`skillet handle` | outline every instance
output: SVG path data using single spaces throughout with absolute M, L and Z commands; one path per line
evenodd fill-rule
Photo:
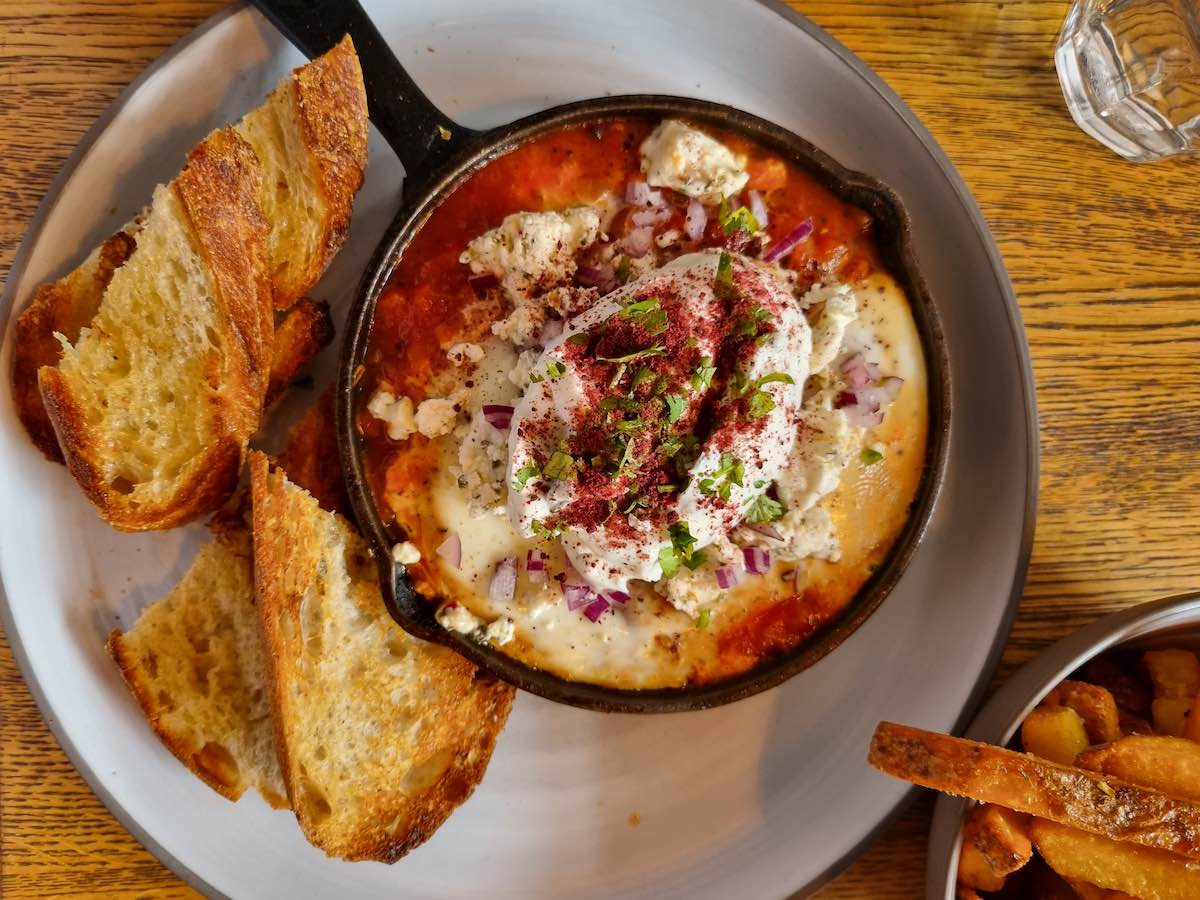
M 404 69 L 357 0 L 252 0 L 254 6 L 310 59 L 323 54 L 349 33 L 354 42 L 363 72 L 370 119 L 401 160 L 407 178 L 424 175 L 473 132 L 445 116 L 424 94 Z

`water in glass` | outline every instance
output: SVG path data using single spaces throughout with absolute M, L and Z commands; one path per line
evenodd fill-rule
M 1145 162 L 1200 149 L 1200 0 L 1078 0 L 1067 16 L 1056 51 L 1056 66 L 1070 112 L 1080 128 L 1129 160 Z

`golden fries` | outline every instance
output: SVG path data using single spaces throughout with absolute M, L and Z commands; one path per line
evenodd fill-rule
M 1083 720 L 1075 710 L 1064 706 L 1051 707 L 1040 707 L 1032 711 L 1023 722 L 1021 730 L 1021 740 L 1026 751 L 1045 759 L 1065 765 L 1070 765 L 1078 754 L 1089 746 L 1089 741 Z
M 955 795 L 995 804 L 1108 837 L 1200 859 L 1200 801 L 1172 797 L 1082 769 L 1064 766 L 998 747 L 885 722 L 877 727 L 867 760 L 879 770 L 905 780 Z
M 1190 698 L 1200 692 L 1200 661 L 1194 653 L 1184 650 L 1168 649 L 1149 651 L 1143 654 L 1143 662 L 1154 686 L 1156 697 L 1167 698 Z
M 1005 877 L 994 872 L 980 850 L 971 842 L 964 837 L 959 859 L 958 878 L 960 885 L 976 890 L 991 892 L 1001 890 L 1005 884 Z
M 1129 736 L 1113 743 L 1083 752 L 1076 761 L 1077 766 L 1131 783 L 1161 791 L 1170 795 L 1200 801 L 1200 744 L 1181 738 L 1162 736 Z
M 1052 869 L 1065 878 L 1076 879 L 1107 889 L 1126 892 L 1137 897 L 1160 898 L 1200 898 L 1200 863 L 1165 852 L 1109 839 L 1045 820 L 1035 819 L 1030 826 L 1031 836 L 1041 856 Z
M 1191 699 L 1186 697 L 1162 697 L 1155 699 L 1152 703 L 1152 718 L 1154 731 L 1159 734 L 1173 736 L 1178 736 L 1182 734 L 1184 729 L 1186 716 L 1191 706 Z
M 1104 687 L 1079 681 L 1067 680 L 1061 683 L 1042 700 L 1040 707 L 1066 707 L 1075 711 L 1083 721 L 1089 742 L 1093 744 L 1111 742 L 1121 737 L 1120 718 L 1116 702 L 1111 692 Z M 1026 743 L 1026 750 L 1034 752 Z

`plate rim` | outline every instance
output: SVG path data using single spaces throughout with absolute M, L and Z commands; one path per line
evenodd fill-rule
M 998 665 L 1015 619 L 1029 569 L 1039 497 L 1040 431 L 1031 356 L 1015 291 L 1000 252 L 978 205 L 962 177 L 929 130 L 878 74 L 830 33 L 781 0 L 753 0 L 823 45 L 886 103 L 910 131 L 935 164 L 970 218 L 1002 297 L 1019 368 L 1021 392 L 1027 426 L 1025 507 L 1020 545 L 1007 605 L 983 666 L 951 730 L 959 733 L 973 716 Z M 205 34 L 252 7 L 250 0 L 237 0 L 194 27 L 149 63 L 120 91 L 84 133 L 46 189 L 15 252 L 0 297 L 0 321 L 7 322 L 16 301 L 15 286 L 20 281 L 30 253 L 72 173 L 112 121 L 144 83 Z M 31 677 L 30 663 L 14 627 L 14 619 L 0 571 L 0 621 L 19 672 L 51 734 L 80 776 L 113 817 L 156 859 L 181 880 L 207 897 L 228 898 L 158 843 L 109 792 L 76 747 L 62 731 L 37 680 Z M 792 889 L 790 896 L 809 896 L 827 884 L 860 857 L 919 796 L 918 788 L 910 787 L 864 836 L 811 880 Z

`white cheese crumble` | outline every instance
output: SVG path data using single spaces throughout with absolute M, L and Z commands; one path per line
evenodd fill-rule
M 515 621 L 510 618 L 504 617 L 491 622 L 485 629 L 485 638 L 499 646 L 509 643 L 515 635 Z
M 412 400 L 406 396 L 398 398 L 392 393 L 386 390 L 381 389 L 376 392 L 367 405 L 368 412 L 376 418 L 387 423 L 387 432 L 390 439 L 399 441 L 407 439 L 417 428 Z
M 415 564 L 421 560 L 421 554 L 419 549 L 413 542 L 405 541 L 394 545 L 392 549 L 392 557 L 395 562 L 408 566 Z
M 473 633 L 483 625 L 481 620 L 464 607 L 456 603 L 451 603 L 441 607 L 436 614 L 436 618 L 440 625 L 448 630 L 466 634 Z
M 678 120 L 666 120 L 661 123 L 641 145 L 641 168 L 651 186 L 669 188 L 713 205 L 741 190 L 749 180 L 743 161 L 739 160 L 730 149 L 705 133 L 693 128 Z
M 463 366 L 469 362 L 474 363 L 480 362 L 484 357 L 484 349 L 477 344 L 468 342 L 458 342 L 447 348 L 446 353 L 450 361 L 456 366 Z
M 460 257 L 460 262 L 469 265 L 474 274 L 492 274 L 499 280 L 509 300 L 518 305 L 536 291 L 568 279 L 575 271 L 574 254 L 598 239 L 600 218 L 598 212 L 590 206 L 578 206 L 559 212 L 521 212 L 506 216 L 501 225 L 472 240 Z
M 527 346 L 533 343 L 539 333 L 545 317 L 545 312 L 532 305 L 520 305 L 505 319 L 492 323 L 492 333 L 515 346 Z
M 828 286 L 814 285 L 801 300 L 801 305 L 807 308 L 823 302 L 824 307 L 813 329 L 813 348 L 809 364 L 810 371 L 816 373 L 825 369 L 838 355 L 843 342 L 847 326 L 858 318 L 858 304 L 856 296 L 850 287 L 844 284 L 836 284 Z
M 416 411 L 415 418 L 416 425 L 421 434 L 427 437 L 436 437 L 450 432 L 453 428 L 457 418 L 457 413 L 454 402 L 448 399 L 431 398 L 422 402 Z

